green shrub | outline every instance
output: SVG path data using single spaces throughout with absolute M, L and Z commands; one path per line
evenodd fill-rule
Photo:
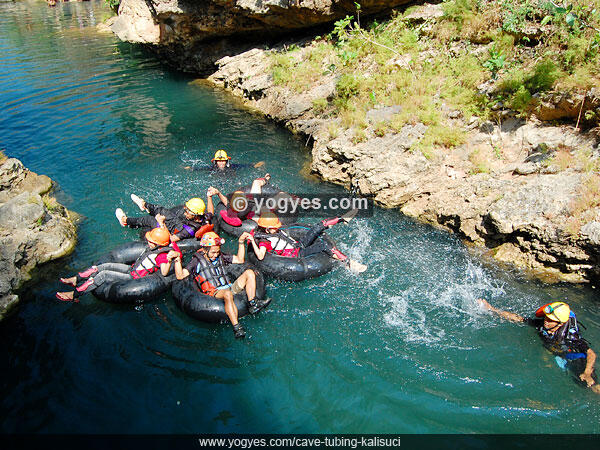
M 319 98 L 314 100 L 313 99 L 312 106 L 313 112 L 318 115 L 322 114 L 326 109 L 328 105 L 328 103 L 327 99 L 323 98 Z
M 524 85 L 531 93 L 535 93 L 548 90 L 552 88 L 556 80 L 560 77 L 561 73 L 560 70 L 553 61 L 547 59 L 542 61 L 536 65 L 532 73 L 526 79 Z
M 272 68 L 272 74 L 273 80 L 276 85 L 284 85 L 290 82 L 294 74 L 294 70 L 293 70 L 296 65 L 296 60 L 291 56 L 285 53 L 277 53 L 273 55 Z
M 105 0 L 106 4 L 115 12 L 117 12 L 120 4 L 120 0 Z
M 512 96 L 510 99 L 509 106 L 513 109 L 520 112 L 524 112 L 529 106 L 532 100 L 532 96 L 530 92 L 526 87 L 522 85 Z
M 352 74 L 345 74 L 341 76 L 336 85 L 337 94 L 340 98 L 348 100 L 352 97 L 356 96 L 359 92 L 359 87 L 360 85 L 358 79 Z

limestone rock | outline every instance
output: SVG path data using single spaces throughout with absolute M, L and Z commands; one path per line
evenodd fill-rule
M 600 222 L 594 221 L 581 227 L 581 234 L 584 238 L 588 239 L 591 244 L 597 247 L 600 247 Z
M 164 57 L 183 70 L 199 73 L 206 73 L 214 69 L 213 65 L 218 59 L 245 51 L 253 46 L 258 46 L 274 37 L 332 22 L 348 15 L 356 14 L 356 8 L 353 2 L 342 0 L 205 0 L 201 1 L 193 0 L 121 0 L 117 19 L 110 25 L 113 31 L 121 40 L 152 45 Z M 362 0 L 361 5 L 361 15 L 389 12 L 393 8 L 410 2 L 410 0 Z
M 549 161 L 558 149 L 590 149 L 598 153 L 598 139 L 591 133 L 580 133 L 571 126 L 550 126 L 531 119 L 527 121 L 514 117 L 506 117 L 499 122 L 481 122 L 479 118 L 462 118 L 447 106 L 439 112 L 454 126 L 464 125 L 468 131 L 468 142 L 451 150 L 437 149 L 433 157 L 426 158 L 416 146 L 428 129 L 423 123 L 407 124 L 398 132 L 386 128 L 384 136 L 375 129 L 382 122 L 388 122 L 401 111 L 398 106 L 376 107 L 367 112 L 363 142 L 355 142 L 355 129 L 345 129 L 338 119 L 314 115 L 311 106 L 315 98 L 327 98 L 334 93 L 336 79 L 326 75 L 303 93 L 277 85 L 270 77 L 270 50 L 255 49 L 218 60 L 219 69 L 210 77 L 213 82 L 228 89 L 245 100 L 247 105 L 263 113 L 303 136 L 312 146 L 311 170 L 325 180 L 354 189 L 358 194 L 371 197 L 381 206 L 399 208 L 405 214 L 436 227 L 450 230 L 469 241 L 492 249 L 497 261 L 511 262 L 549 281 L 563 280 L 577 282 L 593 279 L 600 282 L 600 226 L 592 223 L 583 226 L 579 236 L 568 236 L 564 231 L 572 203 L 577 195 L 583 175 L 573 170 L 561 171 Z M 482 157 L 481 166 L 472 162 L 474 150 Z M 473 172 L 473 167 L 483 167 L 479 174 Z
M 70 253 L 74 247 L 76 240 L 76 232 L 74 223 L 68 210 L 46 195 L 43 199 L 40 194 L 45 194 L 52 186 L 51 180 L 46 176 L 36 174 L 26 169 L 21 162 L 15 159 L 8 159 L 0 167 L 0 320 L 18 303 L 18 298 L 12 291 L 18 289 L 22 283 L 30 278 L 30 271 L 40 264 Z
M 427 3 L 417 7 L 411 12 L 404 17 L 405 20 L 412 23 L 421 23 L 434 20 L 441 18 L 444 14 L 442 7 L 442 5 L 436 4 L 431 4 Z

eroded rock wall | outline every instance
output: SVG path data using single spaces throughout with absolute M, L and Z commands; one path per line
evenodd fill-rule
M 26 169 L 20 161 L 10 157 L 0 165 L 0 321 L 18 303 L 18 296 L 13 292 L 30 278 L 30 272 L 38 265 L 65 255 L 72 251 L 76 242 L 76 228 L 70 213 L 47 193 L 52 189 L 52 180 L 44 175 L 38 175 Z
M 213 70 L 215 61 L 226 55 L 236 54 L 280 36 L 334 21 L 347 15 L 357 14 L 354 1 L 346 0 L 121 0 L 117 19 L 111 24 L 111 28 L 121 40 L 150 45 L 166 60 L 182 70 L 198 73 L 207 73 Z M 361 5 L 361 14 L 372 14 L 390 11 L 393 7 L 414 2 L 407 0 L 362 0 Z
M 333 77 L 324 76 L 308 90 L 300 93 L 275 85 L 271 76 L 271 57 L 268 50 L 253 49 L 240 55 L 223 58 L 217 62 L 219 70 L 209 77 L 210 81 L 244 99 L 248 105 L 305 137 L 312 145 L 312 170 L 325 180 L 356 189 L 360 194 L 371 197 L 381 206 L 398 208 L 408 216 L 454 232 L 478 246 L 487 248 L 496 259 L 529 270 L 548 281 L 560 280 L 574 282 L 599 279 L 600 211 L 573 236 L 565 230 L 571 206 L 578 197 L 585 174 L 575 169 L 562 169 L 550 164 L 554 152 L 588 148 L 597 156 L 600 152 L 596 135 L 579 133 L 573 126 L 551 126 L 535 120 L 526 121 L 512 117 L 500 123 L 484 122 L 474 118 L 465 122 L 458 115 L 453 119 L 455 126 L 469 130 L 467 143 L 428 159 L 422 153 L 409 150 L 423 136 L 427 127 L 421 123 L 405 125 L 400 132 L 377 136 L 375 132 L 376 123 L 398 112 L 395 107 L 376 108 L 367 113 L 368 125 L 365 142 L 356 143 L 353 139 L 354 130 L 344 130 L 337 119 L 318 118 L 313 113 L 313 100 L 334 97 L 336 81 Z M 481 173 L 472 157 L 475 151 L 491 153 L 491 166 Z

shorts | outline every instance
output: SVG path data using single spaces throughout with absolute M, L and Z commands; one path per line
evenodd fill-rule
M 236 279 L 232 285 L 224 286 L 223 286 L 219 288 L 215 288 L 210 292 L 206 293 L 206 295 L 215 296 L 218 291 L 220 290 L 224 290 L 228 289 L 232 291 L 233 295 L 235 295 L 243 291 L 245 289 L 244 288 L 241 284 L 240 278 Z
M 231 287 L 232 293 L 235 295 L 243 291 L 245 289 L 244 288 L 241 284 L 240 277 L 234 281 L 234 282 Z

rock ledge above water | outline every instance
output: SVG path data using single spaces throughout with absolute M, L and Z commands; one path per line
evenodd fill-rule
M 73 214 L 49 195 L 53 185 L 52 180 L 44 175 L 38 175 L 26 169 L 18 159 L 10 158 L 0 162 L 0 321 L 18 302 L 18 296 L 13 292 L 31 277 L 30 273 L 38 265 L 68 254 L 73 250 L 76 242 L 76 230 Z

